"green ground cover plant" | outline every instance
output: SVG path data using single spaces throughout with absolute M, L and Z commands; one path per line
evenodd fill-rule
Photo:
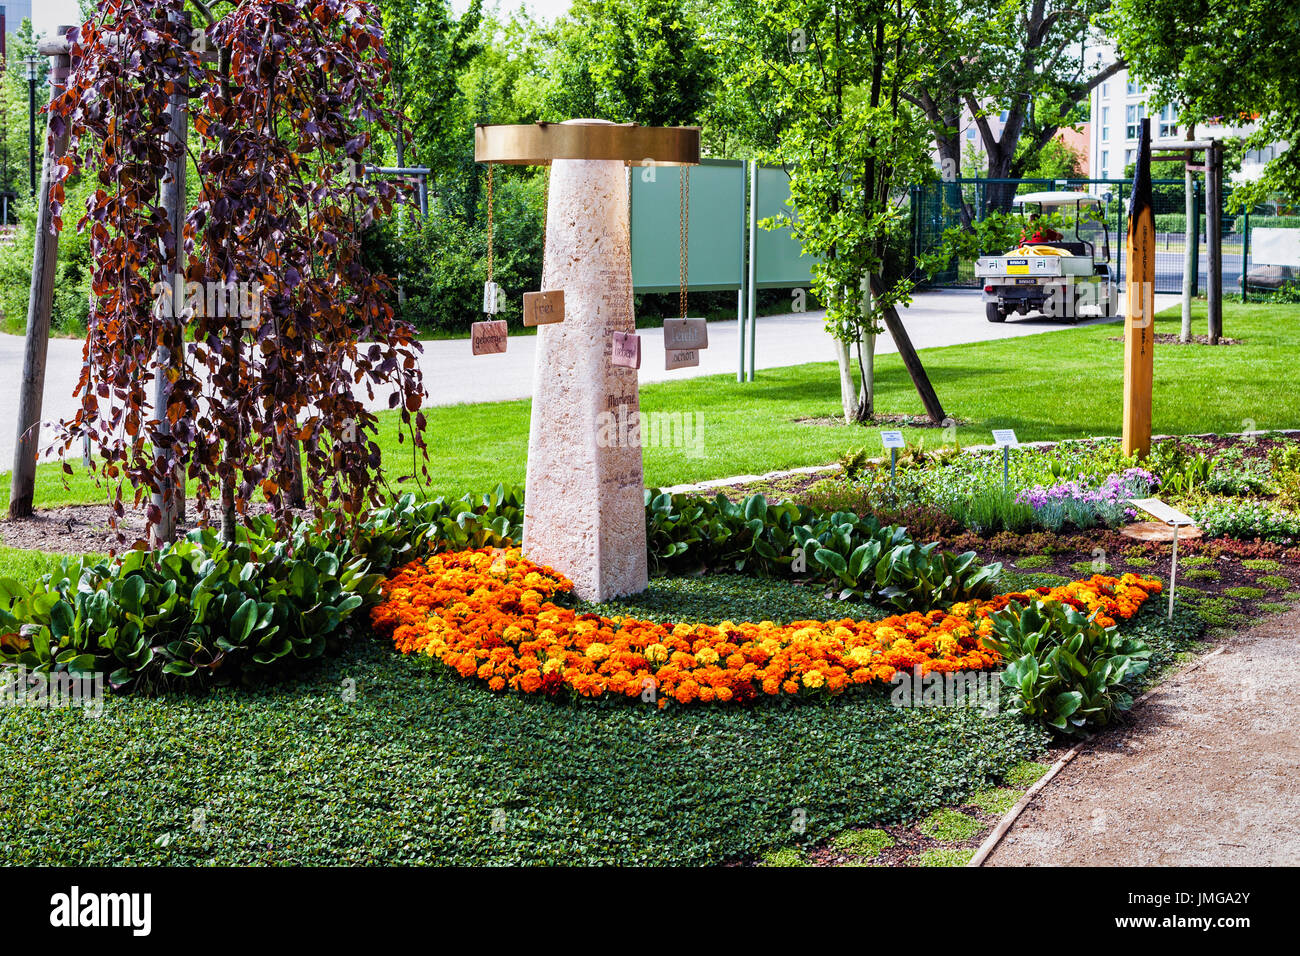
M 0 713 L 0 837 L 13 864 L 387 864 L 635 863 L 696 865 L 757 858 L 769 850 L 820 843 L 850 828 L 899 822 L 963 800 L 1043 749 L 1044 732 L 1009 713 L 988 717 L 972 709 L 894 708 L 886 692 L 822 705 L 707 711 L 557 706 L 546 700 L 492 695 L 463 682 L 422 680 L 419 666 L 376 641 L 358 641 L 310 672 L 284 682 L 251 688 L 217 687 L 201 695 L 111 696 L 99 720 L 69 711 L 7 709 Z M 804 833 L 790 829 L 796 808 L 807 813 Z M 191 826 L 199 810 L 206 826 Z M 778 593 L 769 605 L 780 614 Z

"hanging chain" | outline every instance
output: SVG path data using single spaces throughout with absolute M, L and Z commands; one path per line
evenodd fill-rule
M 689 210 L 689 166 L 680 166 L 679 185 L 680 254 L 679 252 L 680 271 L 679 310 L 681 319 L 687 318 L 688 254 Z
M 488 164 L 487 171 L 487 282 L 492 284 L 494 273 L 494 195 L 493 178 L 494 168 L 493 164 Z
M 543 263 L 545 260 L 545 256 L 547 247 L 549 224 L 549 193 L 551 173 L 551 166 L 549 163 L 544 166 L 544 183 L 543 212 L 544 216 L 543 223 Z

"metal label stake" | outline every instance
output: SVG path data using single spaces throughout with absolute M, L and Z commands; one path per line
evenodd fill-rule
M 1144 499 L 1130 499 L 1130 504 L 1167 525 L 1171 526 L 1173 530 L 1168 611 L 1168 620 L 1173 621 L 1175 595 L 1179 528 L 1195 526 L 1193 519 L 1157 498 L 1146 498 Z

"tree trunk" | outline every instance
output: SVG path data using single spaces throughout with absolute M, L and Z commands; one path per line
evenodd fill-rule
M 1222 320 L 1222 173 L 1222 142 L 1213 139 L 1208 149 L 1206 165 L 1207 200 L 1206 230 L 1208 250 L 1208 282 L 1207 291 L 1208 341 L 1210 345 L 1217 345 L 1223 333 Z
M 56 274 L 59 235 L 51 229 L 52 215 L 48 199 L 55 169 L 55 162 L 67 149 L 67 135 L 65 131 L 52 150 L 45 149 L 42 165 L 42 175 L 36 202 L 37 208 L 34 242 L 33 265 L 28 307 L 23 368 L 18 406 L 17 429 L 8 513 L 11 518 L 29 517 L 33 514 L 35 477 L 39 448 L 44 384 L 52 306 Z M 66 83 L 56 72 L 51 89 L 51 99 L 61 94 Z M 61 71 L 68 69 L 69 56 L 58 56 L 50 63 Z M 60 36 L 70 28 L 60 26 Z
M 933 422 L 941 425 L 946 417 L 944 410 L 904 326 L 894 307 L 889 305 L 883 312 L 884 323 L 921 398 L 926 411 Z M 871 282 L 873 294 L 879 297 L 880 289 L 877 278 L 873 276 Z
M 301 455 L 301 444 L 293 434 L 286 430 L 284 442 L 283 462 L 281 472 L 277 477 L 279 485 L 289 507 L 300 509 L 306 508 L 305 491 Z
M 874 364 L 877 340 L 877 335 L 873 332 L 864 332 L 864 342 L 859 342 L 859 363 L 862 382 L 862 386 L 859 403 L 859 421 L 866 422 L 873 421 L 875 416 L 874 395 L 875 388 L 874 371 Z
M 836 337 L 834 343 L 840 380 L 841 397 L 842 409 L 846 424 L 852 424 L 856 418 L 858 403 L 856 386 L 854 382 L 848 344 Z
M 858 360 L 862 385 L 858 408 L 859 421 L 868 422 L 874 420 L 874 363 L 877 337 L 870 327 L 869 322 L 872 306 L 871 276 L 864 277 L 862 284 L 861 313 L 863 320 L 863 331 L 857 343 Z
M 184 251 L 182 237 L 186 206 L 186 155 L 184 149 L 188 124 L 188 96 L 186 90 L 179 88 L 170 96 L 167 111 L 169 118 L 168 142 L 179 145 L 180 151 L 168 161 L 169 170 L 161 188 L 161 206 L 171 225 L 174 243 L 171 259 L 164 266 L 161 279 L 172 291 L 170 314 L 164 318 L 172 325 L 180 325 L 184 312 L 183 283 L 176 280 L 184 274 Z M 169 444 L 156 442 L 154 451 L 156 490 L 151 498 L 159 518 L 151 529 L 151 545 L 156 548 L 171 543 L 176 537 L 178 500 L 183 501 L 185 492 L 183 479 L 179 484 L 173 480 L 174 450 Z M 172 385 L 167 375 L 184 357 L 174 356 L 168 346 L 159 345 L 155 353 L 153 411 L 160 423 L 158 433 L 166 439 L 171 435 L 168 413 Z M 176 25 L 182 46 L 189 46 L 189 15 L 172 12 L 169 17 Z

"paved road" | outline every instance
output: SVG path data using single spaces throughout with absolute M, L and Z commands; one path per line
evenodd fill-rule
M 422 361 L 428 393 L 427 407 L 526 398 L 532 391 L 536 339 L 532 336 L 511 337 L 506 354 L 472 357 L 468 340 L 427 341 Z M 916 348 L 924 348 L 1022 336 L 1054 331 L 1070 326 L 1039 317 L 1014 318 L 1002 324 L 987 323 L 977 290 L 943 290 L 920 293 L 902 315 Z M 823 327 L 823 313 L 813 312 L 760 318 L 755 363 L 759 370 L 834 359 L 832 340 Z M 736 321 L 709 323 L 709 348 L 702 353 L 700 367 L 666 372 L 655 360 L 663 353 L 661 329 L 642 330 L 644 362 L 639 381 L 647 383 L 737 371 L 738 337 Z M 82 342 L 59 338 L 50 342 L 43 415 L 48 422 L 70 416 L 78 406 L 70 395 L 82 367 Z M 23 338 L 0 334 L 0 470 L 8 470 L 13 456 L 18 389 L 22 368 Z M 879 354 L 897 351 L 887 333 L 878 344 Z M 1177 296 L 1156 295 L 1157 309 L 1178 303 Z M 381 393 L 370 405 L 377 410 L 388 408 L 388 393 Z M 1080 324 L 1093 324 L 1103 320 L 1091 319 Z

